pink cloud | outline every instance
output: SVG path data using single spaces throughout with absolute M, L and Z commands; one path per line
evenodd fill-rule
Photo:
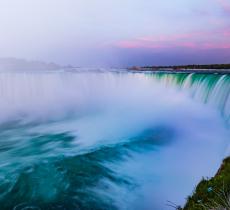
M 227 37 L 230 37 L 230 29 L 225 30 L 223 31 L 223 35 Z
M 230 49 L 230 44 L 228 43 L 204 43 L 203 46 L 204 49 Z
M 192 38 L 196 36 L 201 36 L 205 34 L 206 33 L 200 32 L 192 32 L 194 33 L 182 34 L 165 35 L 157 36 L 149 36 L 141 37 L 137 38 L 137 40 L 149 42 L 154 41 L 152 40 L 160 42 L 169 41 L 180 40 L 178 39 L 184 40 Z
M 124 40 L 114 43 L 114 46 L 120 48 L 134 49 L 135 48 L 142 49 L 146 48 L 147 49 L 158 49 L 179 48 L 202 49 L 230 49 L 230 30 L 228 29 L 223 29 L 214 31 L 206 32 L 195 32 L 184 34 L 169 35 L 153 36 L 149 36 L 139 37 L 135 39 L 131 40 Z
M 122 48 L 139 48 L 140 47 L 138 42 L 134 41 L 121 41 L 117 43 L 116 42 L 116 46 Z
M 164 48 L 164 46 L 160 44 L 154 43 L 154 42 L 147 44 L 141 41 L 133 40 L 135 41 L 122 41 L 115 43 L 115 46 L 121 48 L 131 49 L 138 48 L 153 48 L 151 49 L 158 48 Z
M 196 43 L 190 42 L 181 42 L 179 46 L 181 47 L 192 48 L 197 48 L 198 47 Z

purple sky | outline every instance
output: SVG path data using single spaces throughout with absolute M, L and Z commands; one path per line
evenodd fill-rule
M 0 25 L 1 29 L 0 40 L 0 57 L 14 57 L 55 62 L 59 64 L 70 64 L 78 66 L 118 66 L 141 65 L 161 65 L 203 63 L 230 63 L 230 0 L 134 0 L 41 0 L 37 1 L 25 0 L 0 0 Z

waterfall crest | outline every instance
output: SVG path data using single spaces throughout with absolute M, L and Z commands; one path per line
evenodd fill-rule
M 158 73 L 156 74 L 148 74 L 148 78 L 149 76 L 159 81 L 168 87 L 174 87 L 183 90 L 188 91 L 189 95 L 196 100 L 209 105 L 213 107 L 218 109 L 229 125 L 230 119 L 230 75 L 206 74 L 199 74 L 193 73 L 189 74 L 183 73 L 172 74 Z
M 39 116 L 46 116 L 47 114 L 60 115 L 64 109 L 70 113 L 75 112 L 81 113 L 91 111 L 94 109 L 102 109 L 112 100 L 114 93 L 117 97 L 123 91 L 129 92 L 140 87 L 149 91 L 149 87 L 155 89 L 159 88 L 159 83 L 167 88 L 175 88 L 184 91 L 197 101 L 207 104 L 219 110 L 229 125 L 230 119 L 230 75 L 206 74 L 193 74 L 179 73 L 175 74 L 165 73 L 147 73 L 107 72 L 74 72 L 61 72 L 22 72 L 18 73 L 14 72 L 0 72 L 0 121 L 5 120 L 16 114 L 24 117 L 29 112 L 38 113 Z

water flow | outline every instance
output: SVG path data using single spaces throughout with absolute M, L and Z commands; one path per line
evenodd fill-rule
M 230 121 L 230 75 L 206 74 L 200 74 L 192 73 L 190 74 L 184 73 L 171 74 L 159 73 L 156 74 L 146 74 L 149 78 L 149 76 L 164 83 L 166 86 L 179 88 L 183 90 L 187 90 L 191 97 L 195 98 L 194 99 L 203 103 L 206 103 L 214 108 L 218 109 L 229 125 Z
M 170 200 L 179 204 L 183 204 L 197 182 L 204 176 L 209 176 L 215 173 L 223 157 L 227 154 L 229 131 L 226 125 L 226 121 L 221 118 L 220 111 L 225 119 L 229 119 L 229 76 L 184 74 L 135 74 L 124 72 L 49 72 L 37 73 L 33 72 L 15 73 L 0 72 L 0 81 L 0 203 L 1 209 L 97 209 L 133 209 L 168 209 L 165 201 Z

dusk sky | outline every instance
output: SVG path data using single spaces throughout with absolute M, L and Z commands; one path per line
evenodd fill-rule
M 19 0 L 0 0 L 0 57 L 10 57 L 23 58 L 31 60 L 40 60 L 65 65 L 69 64 L 77 66 L 115 66 L 152 65 L 190 64 L 195 63 L 199 64 L 212 63 L 230 63 L 230 0 Z

